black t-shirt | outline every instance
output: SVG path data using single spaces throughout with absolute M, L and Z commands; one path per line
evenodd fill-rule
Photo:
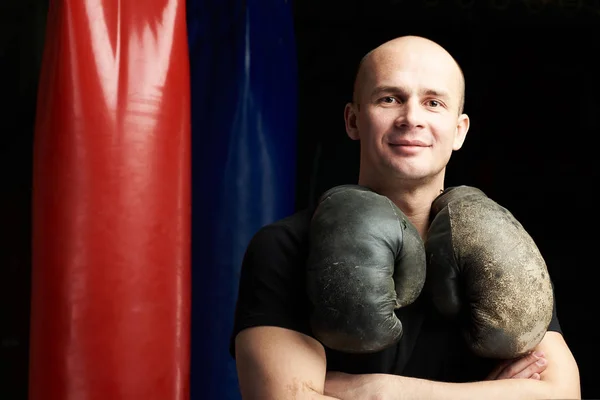
M 310 302 L 307 295 L 305 279 L 310 215 L 308 209 L 261 228 L 251 240 L 243 260 L 233 330 L 230 343 L 230 354 L 235 358 L 234 337 L 243 329 L 256 326 L 273 326 L 291 329 L 313 337 L 309 324 Z M 465 382 L 483 379 L 498 361 L 483 359 L 475 356 L 466 348 L 457 323 L 446 320 L 436 313 L 425 296 L 420 296 L 415 303 L 395 311 L 403 325 L 403 336 L 397 344 L 376 353 L 364 354 L 349 354 L 335 351 L 326 347 L 327 370 L 351 373 L 386 373 L 447 382 Z M 555 309 L 549 330 L 561 332 Z

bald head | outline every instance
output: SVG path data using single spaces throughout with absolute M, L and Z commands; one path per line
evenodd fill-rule
M 354 85 L 353 97 L 353 101 L 358 104 L 360 103 L 359 99 L 365 87 L 377 71 L 383 68 L 393 68 L 407 60 L 425 59 L 443 69 L 451 76 L 457 89 L 458 105 L 458 110 L 459 114 L 463 113 L 465 97 L 465 82 L 464 75 L 460 67 L 454 58 L 440 45 L 426 38 L 415 36 L 403 36 L 386 42 L 372 50 L 363 57 L 359 64 Z

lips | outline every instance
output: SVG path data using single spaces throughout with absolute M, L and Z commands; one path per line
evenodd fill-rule
M 417 147 L 430 147 L 427 144 L 419 140 L 399 139 L 401 140 L 396 140 L 389 143 L 390 145 L 395 146 Z

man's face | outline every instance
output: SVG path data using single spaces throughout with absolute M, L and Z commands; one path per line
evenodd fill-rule
M 415 180 L 436 176 L 443 171 L 453 151 L 461 147 L 468 128 L 468 116 L 459 114 L 462 89 L 459 69 L 448 55 L 438 51 L 405 47 L 376 53 L 364 64 L 364 70 L 355 99 L 356 103 L 345 113 L 350 119 L 355 112 L 355 129 L 350 128 L 348 133 L 354 139 L 361 141 L 361 172 L 380 180 L 395 178 Z

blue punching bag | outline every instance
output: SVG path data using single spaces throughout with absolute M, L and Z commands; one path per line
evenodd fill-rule
M 191 69 L 192 145 L 192 315 L 191 400 L 217 399 L 222 400 L 240 398 L 234 361 L 228 352 L 242 259 L 251 237 L 263 226 L 295 211 L 297 74 L 296 55 L 291 2 L 284 0 L 257 1 L 229 0 L 188 0 L 187 11 Z

